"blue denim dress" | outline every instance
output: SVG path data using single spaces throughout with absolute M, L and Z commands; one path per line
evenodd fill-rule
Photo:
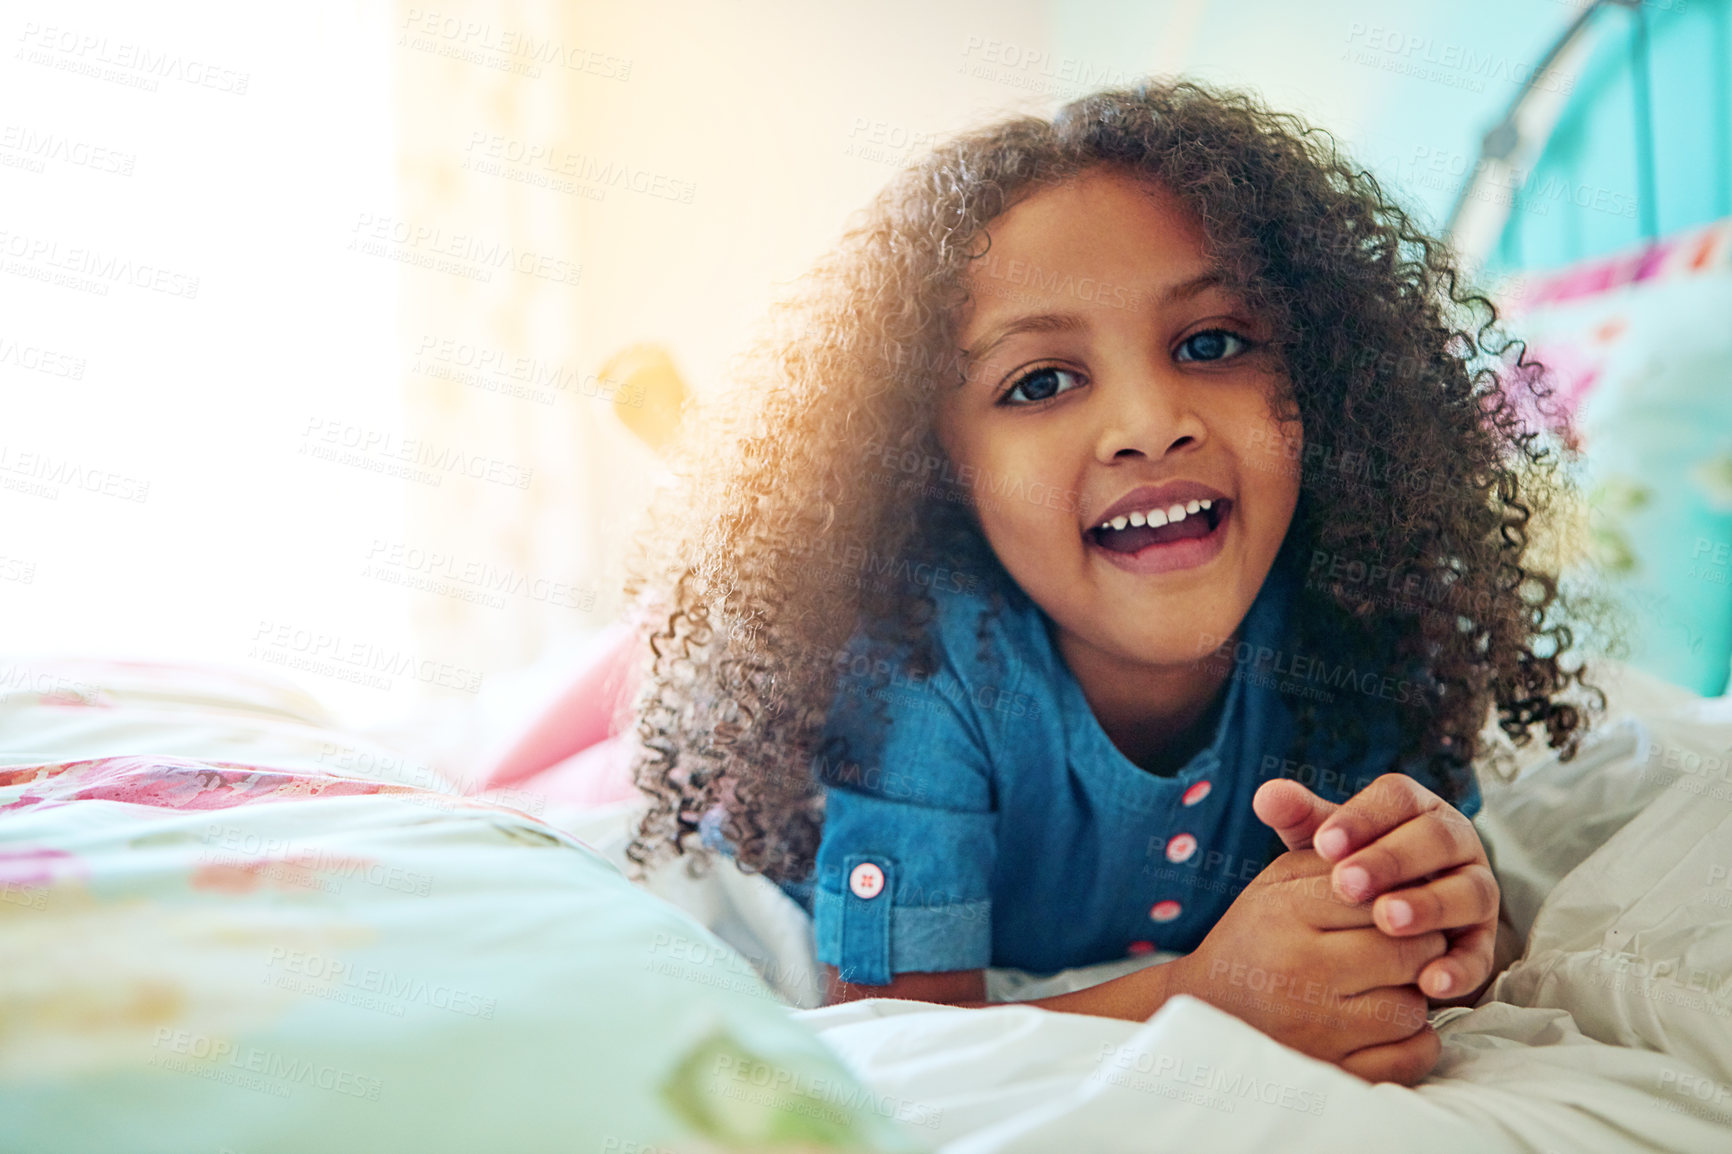
M 1294 579 L 1276 567 L 1249 609 L 1233 667 L 1213 741 L 1171 776 L 1157 776 L 1126 759 L 1103 730 L 1047 632 L 1043 612 L 1023 595 L 992 614 L 984 597 L 935 589 L 940 663 L 932 676 L 916 679 L 894 666 L 888 686 L 869 687 L 865 660 L 843 671 L 824 737 L 846 739 L 846 756 L 821 753 L 813 768 L 827 795 L 824 829 L 813 876 L 783 888 L 813 913 L 817 957 L 859 983 L 886 985 L 896 973 L 1006 967 L 1045 974 L 1156 950 L 1192 951 L 1240 893 L 1284 848 L 1252 812 L 1252 796 L 1266 779 L 1292 776 L 1325 798 L 1342 802 L 1397 765 L 1399 704 L 1413 689 L 1381 669 L 1342 669 L 1283 654 Z M 1302 693 L 1344 695 L 1363 705 L 1370 749 L 1357 760 L 1334 753 L 1287 764 L 1293 721 L 1282 698 Z M 1481 804 L 1477 783 L 1457 807 L 1471 818 Z M 726 851 L 713 820 L 706 822 L 705 843 Z M 1439 783 L 1405 770 L 1440 794 Z

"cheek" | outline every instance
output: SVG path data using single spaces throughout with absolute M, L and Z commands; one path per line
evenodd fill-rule
M 1232 450 L 1242 469 L 1246 488 L 1255 490 L 1278 505 L 1284 500 L 1295 504 L 1299 492 L 1304 439 L 1297 423 L 1282 425 L 1267 408 L 1259 404 L 1254 407 L 1248 406 L 1238 427 L 1251 430 L 1247 435 L 1237 438 Z
M 978 468 L 972 480 L 973 500 L 983 529 L 1001 554 L 1018 548 L 1051 548 L 1058 536 L 1076 536 L 1077 501 L 1075 489 L 1060 466 L 1059 455 L 1038 445 L 1022 444 L 1006 439 L 992 446 L 990 451 L 976 453 L 969 462 Z
M 1300 494 L 1301 443 L 1288 440 L 1272 431 L 1271 439 L 1250 445 L 1242 456 L 1244 485 L 1258 514 L 1255 524 L 1261 536 L 1267 536 L 1275 544 L 1285 536 Z

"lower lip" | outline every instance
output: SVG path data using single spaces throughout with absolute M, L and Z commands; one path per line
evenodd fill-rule
M 1090 536 L 1084 536 L 1089 549 L 1120 569 L 1137 574 L 1150 574 L 1184 570 L 1203 566 L 1222 552 L 1226 532 L 1237 509 L 1230 504 L 1218 525 L 1206 536 L 1167 543 L 1150 544 L 1134 554 L 1117 552 L 1105 549 Z

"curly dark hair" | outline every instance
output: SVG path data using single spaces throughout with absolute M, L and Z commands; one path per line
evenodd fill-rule
M 941 387 L 962 369 L 956 333 L 970 267 L 986 250 L 985 227 L 1023 197 L 1105 164 L 1166 187 L 1201 221 L 1209 258 L 1271 331 L 1288 383 L 1283 417 L 1303 422 L 1299 501 L 1278 561 L 1299 571 L 1295 646 L 1328 662 L 1419 671 L 1423 708 L 1402 710 L 1403 756 L 1431 769 L 1454 801 L 1469 787 L 1471 763 L 1496 736 L 1487 707 L 1510 744 L 1526 746 L 1536 725 L 1567 761 L 1606 697 L 1561 660 L 1576 642 L 1569 623 L 1579 602 L 1536 555 L 1540 516 L 1561 496 L 1573 496 L 1569 436 L 1550 405 L 1542 368 L 1496 332 L 1496 307 L 1464 285 L 1451 249 L 1423 232 L 1325 133 L 1246 94 L 1189 81 L 1149 81 L 1076 99 L 1049 120 L 1024 115 L 956 136 L 898 175 L 773 315 L 721 403 L 687 417 L 673 455 L 678 484 L 662 489 L 639 536 L 625 590 L 646 624 L 633 776 L 651 802 L 627 854 L 636 869 L 695 849 L 700 820 L 714 809 L 743 869 L 790 882 L 811 874 L 823 824 L 823 729 L 855 637 L 901 647 L 915 671 L 934 667 L 932 574 L 1001 604 L 1019 592 L 992 554 L 969 500 L 931 478 L 948 474 L 934 427 Z M 1358 708 L 1305 697 L 1296 702 L 1295 761 L 1320 730 L 1363 749 Z

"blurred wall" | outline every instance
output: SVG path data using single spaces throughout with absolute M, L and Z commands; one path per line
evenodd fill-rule
M 637 6 L 543 3 L 396 5 L 392 20 L 400 186 L 397 219 L 369 225 L 373 238 L 398 259 L 459 252 L 457 261 L 402 264 L 399 339 L 406 417 L 414 437 L 497 463 L 498 483 L 410 487 L 401 571 L 441 579 L 434 591 L 411 594 L 416 641 L 480 669 L 513 669 L 586 634 L 615 613 L 626 545 L 652 484 L 656 460 L 617 418 L 615 405 L 643 403 L 628 381 L 598 375 L 613 352 L 643 341 L 665 346 L 695 392 L 725 387 L 728 359 L 739 352 L 775 297 L 838 238 L 845 222 L 907 158 L 939 136 L 1008 107 L 1040 108 L 1045 98 L 998 58 L 1047 52 L 1044 13 L 1034 4 L 848 6 L 695 2 Z M 520 267 L 495 267 L 500 248 Z M 481 586 L 456 575 L 481 572 Z
M 1455 3 L 1039 0 L 814 4 L 792 0 L 653 0 L 644 4 L 315 0 L 289 13 L 191 0 L 140 7 L 109 0 L 19 4 L 0 17 L 15 53 L 0 65 L 0 231 L 0 525 L 0 652 L 63 652 L 227 663 L 288 673 L 355 721 L 404 715 L 429 702 L 464 708 L 536 661 L 553 670 L 612 618 L 625 543 L 655 476 L 655 459 L 621 424 L 601 365 L 625 345 L 660 343 L 697 393 L 727 387 L 729 362 L 766 311 L 904 161 L 939 136 L 1013 111 L 1042 112 L 1093 89 L 1175 69 L 1253 89 L 1335 131 L 1387 185 L 1438 223 L 1479 136 L 1573 7 L 1548 0 Z

